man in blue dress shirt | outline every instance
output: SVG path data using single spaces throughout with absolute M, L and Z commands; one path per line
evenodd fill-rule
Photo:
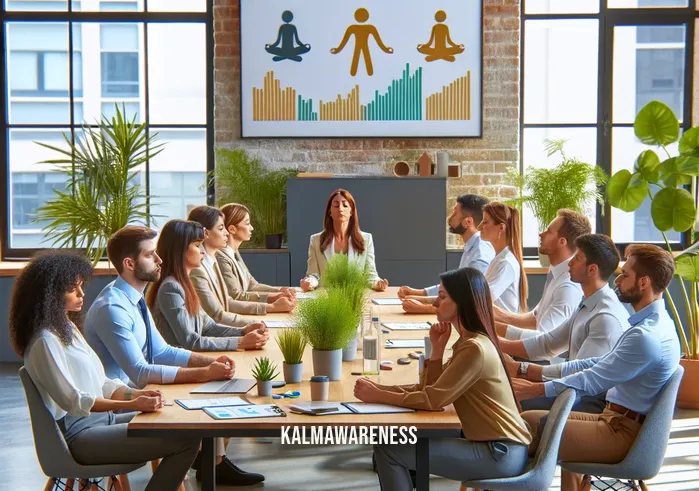
M 159 280 L 162 261 L 156 251 L 156 232 L 146 227 L 127 226 L 114 233 L 107 243 L 107 254 L 118 273 L 117 279 L 107 285 L 100 293 L 89 309 L 85 321 L 84 336 L 99 357 L 109 378 L 119 378 L 131 387 L 142 388 L 149 384 L 169 384 L 200 383 L 233 378 L 235 371 L 234 360 L 224 355 L 214 358 L 207 355 L 173 347 L 166 343 L 157 329 L 143 297 L 143 293 L 148 283 Z M 263 481 L 265 476 L 243 471 L 225 457 L 225 445 L 221 439 L 217 447 L 218 463 L 216 469 L 217 483 L 231 485 L 248 485 Z M 199 473 L 200 459 L 199 455 L 193 466 Z
M 628 258 L 615 282 L 620 300 L 632 305 L 635 313 L 629 319 L 630 327 L 620 338 L 612 350 L 604 356 L 577 360 L 559 365 L 561 378 L 543 383 L 517 379 L 512 379 L 518 399 L 527 399 L 543 395 L 556 396 L 568 388 L 574 388 L 579 394 L 594 395 L 607 390 L 607 406 L 602 414 L 571 413 L 563 434 L 559 451 L 559 461 L 605 463 L 617 463 L 624 459 L 635 439 L 647 414 L 659 393 L 679 365 L 680 347 L 674 323 L 666 311 L 662 294 L 671 282 L 674 272 L 674 260 L 671 254 L 657 246 L 646 244 L 633 244 L 626 249 L 625 254 Z M 563 471 L 561 483 L 563 491 L 590 489 L 581 475 Z M 540 411 L 527 411 L 522 415 L 536 432 L 541 420 L 548 412 Z M 540 381 L 543 367 L 530 365 L 527 375 L 528 380 Z M 529 450 L 534 450 L 539 442 L 536 437 Z M 513 373 L 516 367 L 508 366 L 508 371 Z

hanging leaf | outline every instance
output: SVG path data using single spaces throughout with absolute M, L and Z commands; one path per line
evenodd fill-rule
M 678 148 L 680 155 L 692 155 L 699 156 L 699 128 L 695 127 L 689 129 L 683 133 L 680 139 Z
M 637 138 L 646 145 L 668 145 L 677 141 L 680 127 L 678 119 L 672 110 L 665 104 L 659 101 L 651 101 L 642 108 L 637 115 L 634 124 L 634 132 Z
M 627 212 L 635 211 L 641 205 L 648 195 L 649 187 L 648 182 L 643 179 L 639 173 L 632 173 L 625 169 L 618 172 L 611 177 L 607 185 L 607 196 L 610 205 Z
M 687 190 L 679 188 L 666 188 L 659 191 L 654 197 L 651 204 L 651 216 L 655 225 L 659 230 L 664 232 L 673 229 L 678 232 L 684 232 L 691 228 L 694 223 L 696 212 L 696 208 L 692 196 Z
M 656 153 L 652 150 L 644 150 L 639 156 L 636 161 L 634 169 L 641 175 L 643 179 L 650 183 L 655 184 L 659 181 L 660 167 L 660 160 Z
M 660 177 L 666 187 L 677 187 L 691 184 L 691 176 L 687 175 L 681 168 L 682 162 L 680 159 L 685 157 L 672 157 L 660 163 Z
M 699 255 L 695 252 L 688 253 L 684 253 L 675 258 L 676 275 L 678 275 L 683 279 L 693 283 L 699 283 Z

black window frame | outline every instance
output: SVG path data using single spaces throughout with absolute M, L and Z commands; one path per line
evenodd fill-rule
M 164 12 L 148 10 L 148 0 L 144 0 L 144 11 L 88 11 L 73 10 L 73 1 L 67 0 L 67 11 L 23 11 L 7 10 L 6 0 L 0 0 L 0 13 L 2 17 L 2 32 L 3 48 L 0 52 L 0 62 L 5 90 L 0 99 L 0 146 L 3 150 L 0 159 L 0 205 L 4 205 L 4 210 L 0 215 L 0 261 L 25 261 L 44 248 L 10 248 L 12 218 L 10 214 L 10 187 L 9 137 L 11 129 L 69 129 L 73 135 L 83 126 L 75 120 L 74 108 L 75 99 L 81 96 L 74 90 L 73 56 L 73 25 L 81 23 L 143 23 L 144 47 L 143 55 L 147 64 L 148 58 L 148 24 L 186 23 L 203 24 L 205 28 L 205 54 L 206 120 L 204 124 L 150 124 L 148 70 L 144 71 L 141 81 L 144 87 L 145 110 L 141 120 L 146 123 L 147 132 L 171 129 L 202 129 L 206 131 L 206 176 L 213 172 L 215 159 L 214 114 L 214 0 L 206 0 L 206 12 Z M 9 124 L 10 89 L 7 53 L 7 25 L 14 22 L 57 22 L 68 23 L 69 88 L 68 95 L 70 109 L 70 119 L 68 123 L 54 124 Z M 215 188 L 207 178 L 206 201 L 210 205 L 215 203 Z M 150 190 L 150 168 L 146 162 L 145 177 L 146 192 Z
M 597 149 L 596 162 L 607 174 L 611 176 L 612 152 L 612 128 L 634 127 L 632 123 L 612 123 L 613 85 L 614 28 L 618 26 L 656 26 L 679 25 L 685 26 L 685 59 L 683 112 L 681 132 L 691 127 L 693 98 L 694 46 L 695 22 L 699 17 L 697 10 L 697 0 L 688 0 L 687 7 L 649 7 L 620 9 L 607 7 L 608 0 L 599 0 L 599 13 L 526 13 L 526 0 L 521 1 L 520 57 L 520 155 L 519 168 L 521 174 L 528 165 L 524 160 L 524 131 L 529 128 L 595 128 L 597 132 Z M 598 36 L 599 55 L 598 60 L 597 123 L 525 123 L 524 116 L 525 96 L 525 56 L 526 28 L 528 20 L 562 20 L 565 19 L 591 19 L 599 21 Z M 605 200 L 604 211 L 598 202 L 596 206 L 596 232 L 611 236 L 611 206 Z M 686 232 L 681 235 L 681 241 L 671 243 L 672 250 L 682 250 L 691 243 L 690 233 Z M 525 247 L 523 252 L 526 257 L 538 257 L 537 247 Z M 621 254 L 630 242 L 616 242 L 617 248 Z M 692 190 L 693 195 L 697 201 L 697 190 Z

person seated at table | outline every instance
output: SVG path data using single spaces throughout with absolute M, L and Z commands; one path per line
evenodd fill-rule
M 223 282 L 223 289 L 227 291 L 230 296 L 229 304 L 230 310 L 246 314 L 262 315 L 275 312 L 290 312 L 295 307 L 296 297 L 296 290 L 288 287 L 276 287 L 258 283 L 248 269 L 239 252 L 242 243 L 250 240 L 253 231 L 248 208 L 243 205 L 235 203 L 225 204 L 221 209 L 216 211 L 221 214 L 221 224 L 216 218 L 216 224 L 213 232 L 208 232 L 219 237 L 216 248 L 210 248 L 205 238 L 204 245 L 207 251 L 207 257 L 215 249 L 215 257 Z M 195 214 L 193 209 L 190 213 L 190 219 L 194 219 Z M 226 232 L 227 240 L 222 240 L 222 232 Z M 221 248 L 217 246 L 221 243 L 226 245 Z M 197 220 L 205 226 L 202 220 Z
M 132 387 L 143 388 L 149 384 L 167 385 L 172 384 L 190 384 L 231 379 L 235 373 L 235 363 L 227 354 L 214 357 L 168 345 L 158 330 L 153 327 L 155 323 L 143 295 L 148 284 L 160 280 L 162 260 L 156 252 L 155 231 L 144 226 L 126 226 L 111 235 L 107 243 L 107 256 L 119 275 L 101 291 L 87 312 L 84 334 L 86 339 L 101 360 L 108 378 L 118 378 Z M 249 485 L 264 481 L 264 475 L 243 471 L 226 457 L 226 443 L 224 438 L 217 438 L 216 454 L 217 458 L 216 483 L 223 485 Z M 201 458 L 199 454 L 192 465 L 197 472 L 197 480 L 201 472 Z
M 372 403 L 381 403 L 423 410 L 435 411 L 452 404 L 460 420 L 464 438 L 443 438 L 430 440 L 429 473 L 460 481 L 474 479 L 508 477 L 522 474 L 527 464 L 528 446 L 532 439 L 528 427 L 520 415 L 519 407 L 500 351 L 495 331 L 490 290 L 484 275 L 475 269 L 468 267 L 442 274 L 438 297 L 435 301 L 439 323 L 433 324 L 430 330 L 432 353 L 424 368 L 418 385 L 396 386 L 380 385 L 364 377 L 355 383 L 354 395 L 359 400 Z M 375 445 L 374 450 L 381 489 L 395 491 L 412 489 L 409 470 L 416 469 L 415 445 Z M 452 356 L 447 362 L 443 362 L 444 353 L 454 325 L 459 337 L 452 347 Z
M 484 273 L 495 255 L 494 250 L 490 242 L 483 240 L 477 228 L 483 217 L 483 208 L 488 202 L 487 198 L 473 194 L 465 194 L 456 198 L 456 203 L 447 223 L 451 233 L 461 236 L 464 243 L 463 251 L 460 261 L 459 268 L 472 267 Z M 403 310 L 408 313 L 434 313 L 435 309 L 432 304 L 438 292 L 439 284 L 421 289 L 415 289 L 408 286 L 401 286 L 398 292 L 398 296 L 402 301 Z
M 362 266 L 366 266 L 369 270 L 372 289 L 376 291 L 385 291 L 388 286 L 388 280 L 380 278 L 376 270 L 374 248 L 372 234 L 360 231 L 358 213 L 355 200 L 349 192 L 343 189 L 337 189 L 331 194 L 326 204 L 324 218 L 324 228 L 322 232 L 312 235 L 310 239 L 306 276 L 301 280 L 300 285 L 303 291 L 309 291 L 317 288 L 328 260 L 335 254 L 347 254 L 351 260 L 355 260 Z
M 25 368 L 62 433 L 72 457 L 81 465 L 105 465 L 121 463 L 139 463 L 162 459 L 146 487 L 146 491 L 177 490 L 198 452 L 200 439 L 191 437 L 175 439 L 152 437 L 127 437 L 127 426 L 138 412 L 155 412 L 163 408 L 163 396 L 158 390 L 133 390 L 117 378 L 111 379 L 106 376 L 102 363 L 81 334 L 84 284 L 94 272 L 90 263 L 83 255 L 61 251 L 38 253 L 20 272 L 15 281 L 10 302 L 9 329 L 11 344 L 17 355 L 24 358 Z
M 196 268 L 200 268 L 205 253 L 202 246 L 205 229 L 199 222 L 174 219 L 167 222 L 162 229 L 157 245 L 157 253 L 163 260 L 161 276 L 149 289 L 146 295 L 147 302 L 152 311 L 156 326 L 168 344 L 195 351 L 229 351 L 239 349 L 261 349 L 269 338 L 269 332 L 263 322 L 253 322 L 242 328 L 231 327 L 223 323 L 216 323 L 203 309 L 190 278 L 190 273 Z

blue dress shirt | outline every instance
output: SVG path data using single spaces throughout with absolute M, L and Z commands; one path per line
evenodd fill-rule
M 478 269 L 484 275 L 489 265 L 495 256 L 495 252 L 491 243 L 482 239 L 479 232 L 476 232 L 464 245 L 463 253 L 460 260 L 459 269 L 466 267 Z M 437 296 L 439 285 L 424 288 L 427 296 Z
M 152 343 L 152 356 L 154 365 L 146 362 L 147 345 L 146 326 L 138 305 L 142 295 L 119 276 L 102 290 L 88 311 L 85 322 L 84 336 L 101 360 L 108 378 L 117 378 L 137 388 L 142 388 L 149 384 L 168 384 L 173 383 L 179 367 L 186 367 L 192 352 L 168 345 L 155 327 L 154 320 L 148 310 Z
M 663 300 L 657 300 L 631 316 L 629 320 L 632 327 L 625 332 L 611 351 L 604 356 L 573 361 L 562 364 L 562 372 L 563 378 L 545 383 L 546 396 L 554 397 L 570 387 L 586 395 L 596 395 L 608 389 L 606 400 L 615 403 L 642 414 L 647 414 L 660 391 L 679 365 L 680 353 L 680 346 L 674 323 L 668 314 Z

